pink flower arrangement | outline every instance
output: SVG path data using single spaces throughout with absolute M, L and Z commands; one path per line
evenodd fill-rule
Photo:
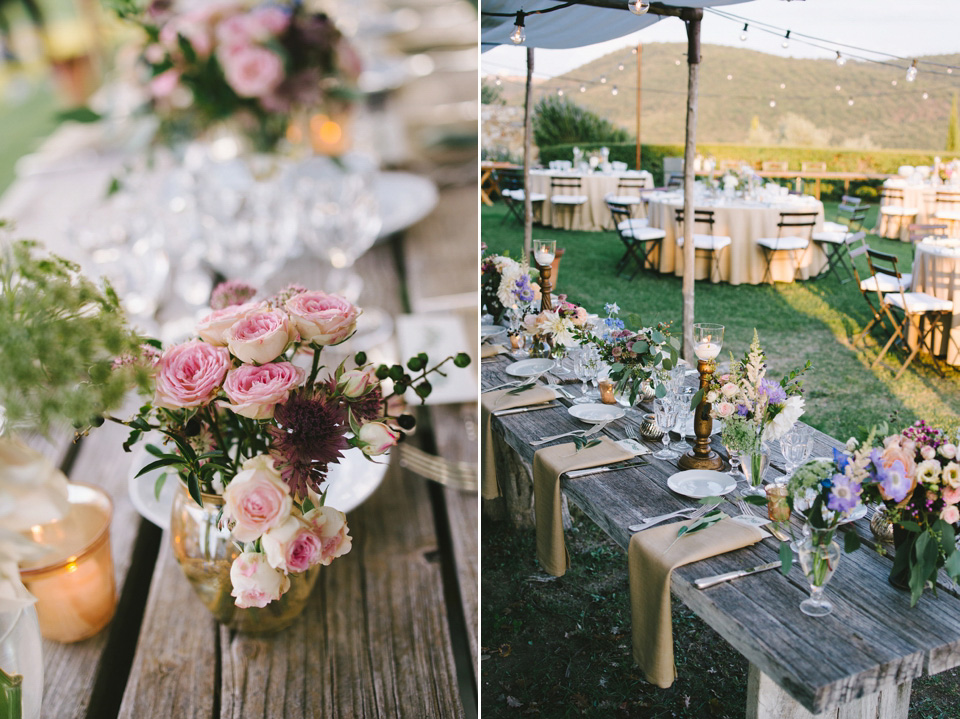
M 129 424 L 135 429 L 128 443 L 150 428 L 162 431 L 171 450 L 157 454 L 159 465 L 176 469 L 192 497 L 201 505 L 204 493 L 223 493 L 222 520 L 242 549 L 231 570 L 234 596 L 239 607 L 263 607 L 289 589 L 288 574 L 327 564 L 351 550 L 345 514 L 322 503 L 328 471 L 351 447 L 369 459 L 387 453 L 414 424 L 412 416 L 389 414 L 390 401 L 412 387 L 422 399 L 429 395 L 428 375 L 452 359 L 456 366 L 465 367 L 470 359 L 462 354 L 428 368 L 426 355 L 418 355 L 405 365 L 370 366 L 362 352 L 354 356 L 356 367 L 347 370 L 346 360 L 324 378 L 319 377 L 323 347 L 344 342 L 354 333 L 361 310 L 339 297 L 293 285 L 267 300 L 253 301 L 252 289 L 238 282 L 214 291 L 220 307 L 203 317 L 196 327 L 200 337 L 169 348 L 159 354 L 148 344 L 141 358 L 118 358 L 120 364 L 137 361 L 153 365 L 153 398 Z M 393 395 L 384 394 L 380 382 L 388 376 L 394 383 Z

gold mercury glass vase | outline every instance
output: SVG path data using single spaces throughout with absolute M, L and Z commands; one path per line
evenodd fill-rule
M 289 574 L 290 589 L 278 599 L 261 608 L 240 608 L 235 605 L 230 576 L 231 563 L 240 553 L 229 529 L 217 527 L 217 520 L 224 503 L 221 496 L 203 493 L 202 497 L 204 506 L 200 508 L 182 485 L 173 502 L 170 527 L 174 555 L 198 597 L 219 622 L 231 629 L 250 634 L 267 634 L 277 632 L 291 625 L 303 611 L 319 575 L 320 565 L 314 566 L 305 572 Z

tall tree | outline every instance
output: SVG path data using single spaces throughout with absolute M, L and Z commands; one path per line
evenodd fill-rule
M 951 152 L 955 152 L 960 151 L 960 114 L 958 114 L 958 98 L 956 93 L 954 93 L 951 107 L 951 111 L 948 124 L 946 144 L 946 151 Z

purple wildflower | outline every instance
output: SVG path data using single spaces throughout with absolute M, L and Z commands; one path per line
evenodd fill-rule
M 911 484 L 906 476 L 906 471 L 902 460 L 895 460 L 889 467 L 883 467 L 880 451 L 875 449 L 871 453 L 871 460 L 876 472 L 877 481 L 886 497 L 897 503 L 905 499 L 910 489 Z
M 832 485 L 827 503 L 827 508 L 833 511 L 847 513 L 856 507 L 859 502 L 859 498 L 861 491 L 861 484 L 852 480 L 845 475 L 839 473 L 832 476 Z
M 748 414 L 748 410 L 746 406 L 739 403 L 736 408 L 736 412 L 739 417 L 746 418 Z
M 529 275 L 524 273 L 520 277 L 516 282 L 516 286 L 514 290 L 515 295 L 519 301 L 526 303 L 532 302 L 535 296 L 532 288 L 530 285 L 530 279 Z
M 759 389 L 759 393 L 768 397 L 768 405 L 776 405 L 786 401 L 786 393 L 779 383 L 767 379 L 763 379 Z

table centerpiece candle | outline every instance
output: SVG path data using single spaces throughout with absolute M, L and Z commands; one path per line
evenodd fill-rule
M 534 259 L 540 274 L 541 296 L 541 310 L 552 310 L 551 293 L 554 287 L 551 280 L 552 264 L 556 255 L 556 240 L 535 240 L 533 249 Z
M 700 377 L 700 390 L 696 396 L 700 399 L 695 409 L 694 420 L 695 442 L 691 450 L 679 459 L 678 464 L 681 469 L 705 469 L 718 470 L 722 468 L 723 462 L 720 456 L 709 447 L 712 427 L 710 408 L 706 392 L 716 368 L 715 360 L 722 348 L 724 326 L 716 324 L 699 323 L 694 325 L 694 352 L 698 359 L 698 370 Z

